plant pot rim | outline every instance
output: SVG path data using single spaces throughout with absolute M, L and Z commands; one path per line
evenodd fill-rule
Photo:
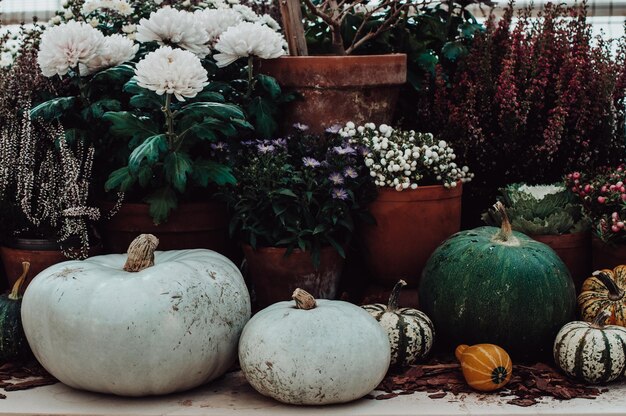
M 354 62 L 362 61 L 364 62 L 374 60 L 383 60 L 387 61 L 391 60 L 406 61 L 408 55 L 404 53 L 391 53 L 389 54 L 354 55 L 314 55 L 298 56 L 286 55 L 273 59 L 260 59 L 259 62 L 271 62 L 280 60 L 296 62 L 297 61 L 330 61 L 328 62 L 342 60 L 340 61 L 350 60 Z
M 48 251 L 59 251 L 63 249 L 57 240 L 52 238 L 33 238 L 11 237 L 3 240 L 1 246 L 16 250 Z
M 415 189 L 407 189 L 399 191 L 392 187 L 378 187 L 377 189 L 378 195 L 375 201 L 398 202 L 422 201 L 446 199 L 452 199 L 460 197 L 462 194 L 463 183 L 459 181 L 457 186 L 453 188 L 447 188 L 442 185 L 435 185 L 419 186 Z

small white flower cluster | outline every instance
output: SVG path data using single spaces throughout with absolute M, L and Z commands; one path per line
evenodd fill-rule
M 445 141 L 441 140 L 436 142 L 432 134 L 398 130 L 384 124 L 377 126 L 371 122 L 359 127 L 349 121 L 339 132 L 341 136 L 349 138 L 351 144 L 361 147 L 365 162 L 375 183 L 379 187 L 392 187 L 399 191 L 407 189 L 417 189 L 419 181 L 426 177 L 432 179 L 448 188 L 456 187 L 458 182 L 469 182 L 474 175 L 469 170 L 466 166 L 460 167 L 453 161 L 457 158 L 454 151 Z
M 86 16 L 95 11 L 104 9 L 116 12 L 124 16 L 129 16 L 134 12 L 134 8 L 125 0 L 87 0 L 84 4 L 81 11 L 84 16 Z

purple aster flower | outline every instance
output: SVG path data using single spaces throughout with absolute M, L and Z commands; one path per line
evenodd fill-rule
M 286 147 L 287 145 L 287 140 L 283 138 L 280 138 L 272 140 L 272 144 L 277 146 Z
M 298 130 L 302 132 L 307 131 L 309 128 L 309 126 L 301 123 L 296 123 L 292 126 L 297 130 Z
M 372 152 L 365 146 L 359 146 L 358 149 L 359 154 L 364 157 L 369 155 Z
M 349 146 L 343 147 L 338 147 L 340 146 L 334 147 L 333 146 L 333 151 L 339 155 L 349 155 L 354 154 L 356 153 L 355 149 L 348 145 Z
M 343 125 L 337 124 L 335 124 L 325 130 L 328 133 L 333 134 L 337 134 L 341 130 L 342 126 Z
M 337 172 L 334 172 L 330 174 L 328 178 L 334 185 L 340 185 L 344 183 L 344 179 L 342 175 L 341 174 Z
M 353 167 L 349 166 L 344 169 L 343 174 L 345 177 L 354 178 L 358 177 L 358 172 Z
M 258 141 L 249 140 L 245 140 L 247 141 L 243 141 L 240 143 L 244 146 L 251 146 L 259 144 L 256 142 Z
M 348 199 L 349 196 L 345 189 L 341 188 L 334 188 L 331 192 L 332 198 L 335 199 L 344 200 Z
M 226 150 L 228 146 L 226 143 L 220 141 L 220 142 L 215 143 L 211 143 L 211 145 L 210 146 L 212 150 L 221 151 Z
M 259 152 L 264 154 L 269 153 L 273 153 L 275 149 L 275 148 L 273 145 L 264 143 L 261 143 L 257 145 L 257 149 Z
M 320 162 L 313 158 L 309 157 L 304 157 L 303 156 L 302 161 L 305 167 L 315 168 L 320 166 Z

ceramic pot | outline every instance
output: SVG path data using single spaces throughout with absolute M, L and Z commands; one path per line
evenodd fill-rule
M 426 186 L 399 192 L 392 188 L 381 188 L 375 201 L 370 204 L 369 209 L 376 221 L 376 225 L 360 224 L 360 241 L 363 247 L 362 256 L 369 269 L 372 279 L 377 283 L 390 288 L 400 279 L 404 279 L 410 287 L 416 288 L 424 266 L 432 253 L 444 240 L 460 230 L 462 185 L 459 183 L 458 187 L 447 189 L 443 185 Z
M 407 56 L 403 54 L 382 55 L 348 56 L 287 56 L 271 60 L 260 60 L 256 66 L 257 72 L 275 77 L 285 91 L 298 93 L 301 98 L 289 103 L 281 115 L 281 125 L 282 133 L 289 132 L 293 123 L 302 123 L 308 125 L 311 133 L 322 133 L 326 128 L 338 124 L 342 125 L 349 121 L 359 124 L 370 122 L 377 124 L 391 124 L 399 94 L 399 87 L 407 81 Z
M 198 248 L 206 248 L 228 256 L 232 260 L 234 249 L 228 237 L 228 224 L 229 220 L 226 205 L 218 202 L 199 202 L 197 203 L 180 203 L 176 209 L 171 213 L 166 223 L 155 225 L 149 213 L 149 204 L 135 203 L 123 203 L 119 211 L 109 220 L 103 222 L 100 228 L 105 251 L 109 253 L 125 253 L 130 243 L 134 238 L 143 233 L 153 234 L 159 238 L 158 251 Z M 109 202 L 100 204 L 104 212 L 110 212 L 115 204 Z
M 0 247 L 0 254 L 8 282 L 8 287 L 12 287 L 17 279 L 22 273 L 22 262 L 26 261 L 30 263 L 29 271 L 22 287 L 26 288 L 32 279 L 43 270 L 55 264 L 69 260 L 63 253 L 59 244 L 56 240 L 40 239 L 16 238 L 8 242 L 4 245 Z M 94 247 L 89 250 L 89 256 L 100 254 L 102 247 Z
M 559 256 L 568 268 L 575 284 L 577 293 L 579 294 L 583 281 L 591 275 L 591 232 L 581 232 L 579 233 L 556 235 L 530 235 L 530 237 L 551 247 Z
M 260 247 L 255 250 L 249 245 L 242 245 L 246 263 L 245 275 L 251 287 L 253 302 L 258 310 L 285 299 L 289 299 L 296 288 L 304 289 L 316 298 L 321 299 L 336 299 L 340 278 L 343 268 L 344 260 L 335 249 L 329 246 L 322 248 L 320 255 L 320 264 L 318 268 L 314 268 L 310 252 L 297 249 L 285 257 L 286 248 L 266 247 Z
M 626 244 L 607 244 L 594 235 L 592 238 L 592 271 L 603 269 L 612 269 L 619 265 L 623 265 L 626 264 Z

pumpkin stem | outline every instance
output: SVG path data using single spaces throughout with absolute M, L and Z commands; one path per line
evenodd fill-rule
M 592 327 L 601 329 L 605 326 L 605 322 L 610 316 L 611 314 L 612 313 L 606 310 L 603 310 L 598 313 L 594 319 L 591 324 Z
M 389 311 L 394 311 L 398 309 L 398 302 L 400 291 L 403 287 L 407 285 L 407 283 L 403 280 L 399 280 L 393 288 L 389 298 L 387 309 Z
M 625 292 L 620 289 L 615 282 L 608 273 L 603 270 L 597 271 L 592 274 L 606 287 L 609 292 L 608 298 L 612 301 L 616 301 L 620 300 L 625 296 Z
M 159 243 L 159 241 L 157 237 L 151 234 L 141 234 L 130 243 L 128 250 L 128 256 L 125 264 L 123 270 L 130 272 L 138 272 L 154 265 L 154 253 Z
M 316 307 L 316 302 L 314 297 L 303 289 L 297 288 L 292 295 L 293 300 L 296 302 L 296 309 L 310 310 Z
M 12 300 L 18 300 L 22 298 L 21 291 L 22 286 L 25 281 L 27 275 L 30 267 L 30 263 L 25 260 L 22 264 L 23 271 L 19 278 L 16 281 L 13 286 L 8 298 Z
M 457 346 L 457 348 L 455 350 L 455 356 L 457 359 L 457 360 L 461 361 L 461 356 L 462 358 L 463 353 L 469 346 L 465 344 L 464 344 Z
M 506 245 L 517 246 L 520 244 L 518 239 L 513 235 L 512 230 L 511 224 L 505 207 L 499 200 L 493 207 L 500 215 L 502 220 L 500 229 L 497 234 L 496 233 L 492 239 L 492 241 L 503 243 Z

